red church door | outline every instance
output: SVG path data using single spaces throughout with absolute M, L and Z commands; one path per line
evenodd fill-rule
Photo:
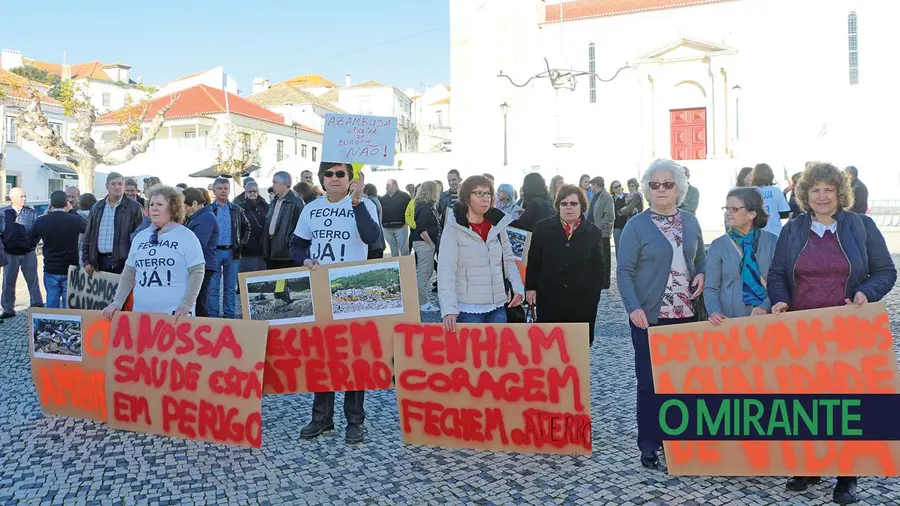
M 699 160 L 706 159 L 707 150 L 706 137 L 706 108 L 693 108 L 691 109 L 682 109 L 670 110 L 671 148 L 671 156 L 673 160 Z

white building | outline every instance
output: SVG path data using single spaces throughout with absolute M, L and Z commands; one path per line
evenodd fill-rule
M 493 0 L 489 2 L 450 0 L 451 30 L 451 73 L 453 88 L 453 151 L 465 174 L 493 170 L 516 182 L 535 167 L 547 176 L 559 172 L 572 182 L 582 173 L 605 176 L 607 182 L 639 175 L 652 159 L 662 157 L 678 159 L 691 168 L 693 182 L 701 192 L 700 215 L 702 224 L 713 228 L 722 222 L 719 209 L 739 167 L 766 161 L 779 175 L 801 171 L 805 161 L 818 159 L 859 167 L 861 180 L 870 182 L 870 199 L 894 197 L 900 189 L 898 171 L 886 163 L 896 128 L 887 128 L 882 119 L 897 117 L 900 111 L 894 85 L 893 48 L 900 47 L 893 21 L 900 12 L 900 2 L 850 0 L 637 0 L 625 3 L 596 0 Z M 547 70 L 546 57 L 549 68 L 597 73 L 568 79 L 563 70 L 555 90 L 549 79 L 535 76 Z M 503 173 L 504 118 L 499 105 L 508 103 L 508 166 Z
M 321 131 L 324 130 L 324 115 L 332 113 L 347 113 L 343 109 L 299 87 L 283 82 L 269 88 L 267 79 L 260 84 L 266 88 L 257 88 L 255 81 L 254 85 L 255 93 L 248 98 L 252 102 L 284 116 L 288 123 L 295 122 Z
M 451 105 L 450 86 L 439 84 L 426 88 L 421 94 L 415 90 L 408 90 L 404 92 L 412 99 L 412 120 L 419 132 L 419 150 L 423 152 L 450 151 L 452 146 L 450 109 Z
M 101 113 L 118 109 L 141 100 L 147 94 L 138 88 L 139 83 L 131 78 L 130 66 L 123 63 L 112 63 L 106 64 L 96 61 L 79 64 L 59 64 L 24 58 L 19 51 L 4 49 L 0 54 L 0 69 L 9 70 L 24 66 L 31 66 L 57 76 L 63 79 L 72 79 L 81 93 L 82 98 L 88 101 Z
M 46 200 L 53 191 L 61 190 L 70 185 L 77 185 L 78 175 L 66 160 L 57 160 L 45 154 L 36 143 L 24 139 L 16 127 L 16 119 L 30 103 L 30 96 L 25 87 L 28 83 L 25 79 L 5 70 L 0 69 L 0 109 L 0 152 L 3 156 L 0 162 L 5 172 L 5 197 L 11 188 L 20 187 L 24 189 L 28 198 L 31 202 Z M 62 105 L 46 95 L 46 87 L 34 83 L 41 94 L 41 107 L 50 124 L 67 142 L 71 142 L 71 134 L 76 122 L 72 118 L 65 116 Z
M 99 166 L 98 170 L 109 171 L 114 170 L 128 176 L 156 175 L 169 184 L 185 183 L 206 186 L 213 180 L 188 178 L 189 174 L 211 167 L 215 163 L 218 147 L 210 135 L 218 123 L 229 122 L 249 131 L 258 131 L 266 134 L 257 162 L 261 169 L 251 175 L 263 180 L 271 176 L 277 163 L 294 156 L 301 160 L 291 166 L 299 168 L 316 168 L 321 150 L 322 135 L 320 131 L 295 123 L 288 123 L 283 116 L 261 107 L 238 95 L 225 92 L 202 84 L 177 92 L 178 99 L 166 114 L 166 122 L 145 152 L 122 164 L 113 166 Z M 94 137 L 101 142 L 108 142 L 114 139 L 119 128 L 120 111 L 99 118 L 94 129 Z M 169 95 L 151 100 L 145 114 L 145 129 L 158 110 L 170 101 Z M 135 107 L 146 107 L 146 103 Z M 294 176 L 299 179 L 299 171 Z
M 220 66 L 208 70 L 182 77 L 159 87 L 156 93 L 154 93 L 152 98 L 156 98 L 169 95 L 201 84 L 213 88 L 221 90 L 225 89 L 232 94 L 240 94 L 237 84 L 237 81 L 224 72 L 224 67 Z

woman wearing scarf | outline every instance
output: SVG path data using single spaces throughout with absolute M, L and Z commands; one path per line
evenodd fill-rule
M 756 189 L 752 188 L 735 188 L 728 193 L 724 210 L 728 229 L 727 233 L 713 241 L 707 254 L 707 273 L 704 300 L 710 322 L 718 326 L 727 318 L 733 318 L 766 314 L 771 310 L 771 303 L 767 295 L 766 280 L 773 258 L 778 237 L 764 229 L 768 220 L 762 197 Z

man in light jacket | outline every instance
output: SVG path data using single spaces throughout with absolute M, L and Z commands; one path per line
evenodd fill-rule
M 611 237 L 615 219 L 615 208 L 613 198 L 606 189 L 604 179 L 598 176 L 593 178 L 590 182 L 593 195 L 589 208 L 588 219 L 596 225 L 602 232 L 602 248 L 605 260 L 603 272 L 603 280 L 602 287 L 609 290 L 611 281 Z

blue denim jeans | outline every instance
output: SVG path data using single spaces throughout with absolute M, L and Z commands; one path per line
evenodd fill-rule
M 220 317 L 229 318 L 235 318 L 235 302 L 238 274 L 239 260 L 234 259 L 232 250 L 216 250 L 217 269 L 210 280 L 208 288 L 208 308 L 209 317 L 216 318 Z M 224 299 L 220 307 L 220 296 Z
M 66 300 L 67 294 L 67 275 L 57 275 L 44 272 L 43 281 L 46 294 L 46 308 L 66 308 L 67 304 Z
M 470 313 L 460 312 L 457 318 L 457 323 L 507 323 L 507 318 L 505 305 L 486 313 Z

